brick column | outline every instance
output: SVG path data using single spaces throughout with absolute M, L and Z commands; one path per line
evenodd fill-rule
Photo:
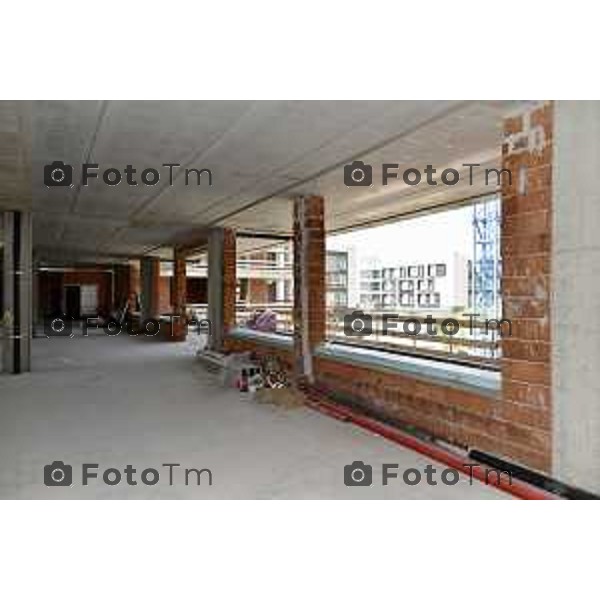
M 325 247 L 324 216 L 324 200 L 321 196 L 297 197 L 294 206 L 294 354 L 295 375 L 300 380 L 313 381 L 313 354 L 315 347 L 325 340 Z
M 208 255 L 208 315 L 211 325 L 211 349 L 221 351 L 227 348 L 226 337 L 229 330 L 235 325 L 236 295 L 237 284 L 236 275 L 236 237 L 233 229 L 212 229 L 209 234 Z
M 236 318 L 237 275 L 236 263 L 237 259 L 236 248 L 236 236 L 234 230 L 228 228 L 223 230 L 223 335 L 226 336 L 229 330 L 235 326 Z
M 185 341 L 187 330 L 186 313 L 185 309 L 187 300 L 186 271 L 186 261 L 184 253 L 180 250 L 176 248 L 174 251 L 174 261 L 172 291 L 172 299 L 173 311 L 177 318 L 173 318 L 173 324 L 169 339 L 173 341 Z
M 157 319 L 160 315 L 160 260 L 155 257 L 144 257 L 141 261 L 141 293 L 142 315 L 142 319 Z
M 546 103 L 525 114 L 505 120 L 505 142 L 503 146 L 502 167 L 511 171 L 511 181 L 504 175 L 502 187 L 502 282 L 503 316 L 512 322 L 512 335 L 502 340 L 502 401 L 497 410 L 502 453 L 516 461 L 546 472 L 551 472 L 552 441 L 551 436 L 551 349 L 550 326 L 552 211 L 553 109 L 552 103 Z

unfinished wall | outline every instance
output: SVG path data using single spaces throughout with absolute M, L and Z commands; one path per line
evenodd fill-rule
M 247 297 L 247 302 L 251 304 L 269 304 L 269 284 L 268 280 L 260 279 L 254 278 L 256 279 L 249 278 L 247 281 L 248 288 Z
M 208 301 L 208 297 L 207 288 L 208 290 L 207 279 L 204 277 L 187 277 L 187 291 L 186 295 L 188 304 L 206 304 Z
M 552 222 L 553 104 L 545 103 L 524 114 L 506 120 L 502 167 L 511 171 L 511 179 L 504 177 L 502 184 L 502 230 L 501 251 L 503 263 L 502 291 L 503 303 L 503 316 L 512 322 L 512 335 L 502 341 L 502 378 L 503 388 L 502 401 L 517 423 L 526 428 L 517 439 L 508 434 L 503 441 L 513 447 L 508 455 L 518 459 L 525 452 L 535 454 L 537 464 L 548 474 L 551 470 L 552 445 L 551 404 L 551 349 L 550 318 Z M 528 416 L 527 421 L 520 417 L 525 411 Z
M 222 295 L 223 301 L 223 318 L 222 323 L 224 336 L 229 330 L 235 326 L 236 312 L 237 278 L 236 272 L 237 254 L 235 230 L 229 228 L 225 228 L 222 233 L 223 239 L 222 253 L 223 259 L 222 271 L 223 279 Z
M 141 301 L 142 315 L 143 319 L 159 318 L 160 314 L 161 295 L 160 274 L 160 260 L 156 257 L 144 257 L 140 262 Z
M 131 294 L 131 278 L 129 265 L 123 265 L 117 264 L 113 266 L 114 280 L 114 300 L 115 308 L 122 308 L 130 298 Z
M 225 337 L 229 330 L 235 325 L 236 295 L 237 282 L 236 277 L 236 241 L 235 232 L 230 229 L 216 228 L 210 231 L 208 245 L 208 317 L 212 325 L 211 340 L 212 347 L 219 350 L 225 347 L 226 341 Z
M 527 407 L 502 402 L 501 398 L 495 398 L 475 392 L 423 381 L 407 376 L 380 371 L 374 368 L 360 367 L 327 358 L 316 358 L 314 362 L 315 386 L 334 395 L 339 394 L 383 419 L 394 421 L 401 425 L 417 428 L 443 440 L 464 448 L 476 448 L 539 470 L 546 469 L 546 459 L 535 448 L 531 449 L 531 429 L 538 426 L 538 414 Z M 230 351 L 251 351 L 260 356 L 276 354 L 292 374 L 293 352 L 253 341 L 229 338 L 227 346 Z
M 600 325 L 598 319 L 600 312 L 600 236 L 597 231 L 600 218 L 600 102 L 555 102 L 556 127 L 555 134 L 553 250 L 552 255 L 556 285 L 553 290 L 552 335 L 554 342 L 552 356 L 553 371 L 554 473 L 558 479 L 600 494 Z
M 31 103 L 27 101 L 0 101 L 0 211 L 9 210 L 28 211 L 31 207 Z
M 172 298 L 172 286 L 173 288 L 172 279 L 170 276 L 160 276 L 159 281 L 159 314 L 166 314 L 171 313 L 173 309 Z
M 536 105 L 526 114 L 507 119 L 502 154 L 503 167 L 511 170 L 512 178 L 504 177 L 502 188 L 502 241 L 504 316 L 512 321 L 512 335 L 503 339 L 502 390 L 496 397 L 471 389 L 462 389 L 368 367 L 359 367 L 328 358 L 313 358 L 313 372 L 316 385 L 335 394 L 341 394 L 384 418 L 418 428 L 439 438 L 466 448 L 475 448 L 546 473 L 551 473 L 552 444 L 550 297 L 551 292 L 553 116 L 552 104 Z M 296 304 L 307 300 L 299 292 L 306 283 L 313 292 L 313 311 L 308 322 L 318 323 L 313 330 L 313 342 L 318 343 L 324 321 L 324 301 L 319 303 L 321 258 L 315 250 L 308 277 L 299 269 L 299 256 L 295 256 Z M 232 348 L 266 351 L 253 342 L 236 340 Z M 302 315 L 296 306 L 295 318 L 298 325 L 294 358 L 298 357 L 298 338 L 303 331 Z M 318 215 L 312 215 L 311 226 L 318 229 Z M 296 229 L 301 218 L 296 208 Z M 285 354 L 292 362 L 292 353 Z
M 39 283 L 39 307 L 42 317 L 54 316 L 64 311 L 64 285 L 97 285 L 98 310 L 99 314 L 108 314 L 112 307 L 112 276 L 111 272 L 88 269 L 63 272 L 42 271 L 38 273 Z
M 108 314 L 112 307 L 112 273 L 104 271 L 82 270 L 77 270 L 63 273 L 62 281 L 63 287 L 66 285 L 93 285 L 97 286 L 97 299 L 98 305 L 97 307 L 99 314 Z
M 326 312 L 325 297 L 326 281 L 325 272 L 326 264 L 325 253 L 324 200 L 321 196 L 298 197 L 294 203 L 294 305 L 293 309 L 294 323 L 295 376 L 313 380 L 313 362 L 312 355 L 316 347 L 325 340 L 325 326 Z
M 2 257 L 3 263 L 1 275 L 3 279 L 2 290 L 3 299 L 2 304 L 3 311 L 0 318 L 0 347 L 2 359 L 0 368 L 9 373 L 22 373 L 30 370 L 30 348 L 33 329 L 32 274 L 32 213 L 17 211 L 5 211 L 0 224 L 3 229 L 2 238 L 3 246 Z

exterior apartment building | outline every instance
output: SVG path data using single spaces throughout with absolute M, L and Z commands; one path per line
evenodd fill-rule
M 385 264 L 377 260 L 366 260 L 361 267 L 359 274 L 360 298 L 360 308 L 371 309 L 400 308 L 407 310 L 436 309 L 450 310 L 467 307 L 468 303 L 468 262 L 464 256 L 454 252 L 451 260 L 436 262 L 421 262 L 394 264 Z
M 236 299 L 238 303 L 251 305 L 272 304 L 287 304 L 293 302 L 293 267 L 291 251 L 287 246 L 280 246 L 265 252 L 253 252 L 242 254 L 237 259 L 237 290 Z M 358 301 L 356 269 L 353 253 L 349 251 L 327 251 L 327 280 L 326 285 L 327 305 L 335 307 L 354 306 Z M 207 273 L 207 263 L 204 257 L 187 265 L 187 273 L 188 287 L 207 289 L 205 283 L 200 285 L 200 280 L 206 281 Z M 161 268 L 161 277 L 166 279 L 165 287 L 173 272 L 172 262 L 163 262 Z
M 242 254 L 237 261 L 238 277 L 238 301 L 250 304 L 293 303 L 293 267 L 291 251 L 287 246 L 280 246 L 265 252 Z M 326 252 L 326 304 L 331 307 L 344 307 L 351 306 L 358 301 L 355 260 L 352 250 L 336 251 Z
M 348 253 L 343 251 L 328 251 L 326 257 L 326 297 L 327 305 L 337 307 L 344 306 L 348 306 Z
M 251 305 L 256 304 L 288 304 L 293 302 L 293 265 L 291 248 L 287 245 L 282 245 L 265 252 L 255 252 L 240 255 L 237 262 L 238 283 L 237 288 L 237 298 L 238 302 Z

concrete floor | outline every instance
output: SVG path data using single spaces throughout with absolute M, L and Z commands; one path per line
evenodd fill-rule
M 384 488 L 381 484 L 381 463 L 399 463 L 400 473 L 406 468 L 424 469 L 431 460 L 349 424 L 343 423 L 304 408 L 289 410 L 256 402 L 232 389 L 221 389 L 218 380 L 195 361 L 193 345 L 161 343 L 149 339 L 98 336 L 33 340 L 33 373 L 16 376 L 0 376 L 0 498 L 165 498 L 250 499 L 254 498 L 321 499 L 503 499 L 511 497 L 475 481 L 471 486 L 466 477 L 453 487 L 440 483 L 441 465 L 436 465 L 438 486 L 426 485 L 425 476 L 419 485 L 409 486 L 397 478 Z M 374 466 L 372 487 L 346 487 L 343 482 L 343 465 L 359 459 Z M 45 487 L 43 480 L 43 466 L 57 459 L 73 465 L 73 487 Z M 111 466 L 123 470 L 128 463 L 137 469 L 137 486 L 126 485 L 124 473 L 121 483 L 112 487 L 101 482 L 102 472 Z M 210 468 L 214 485 L 183 485 L 183 468 Z M 82 463 L 99 463 L 99 478 L 85 487 L 81 485 Z M 160 483 L 150 487 L 140 482 L 140 472 L 150 466 L 160 470 Z M 160 465 L 171 462 L 182 464 L 171 487 L 168 481 L 168 470 Z

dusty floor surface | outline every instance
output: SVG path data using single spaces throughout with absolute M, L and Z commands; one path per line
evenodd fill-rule
M 223 389 L 214 375 L 208 374 L 195 358 L 192 343 L 168 343 L 123 336 L 115 338 L 98 335 L 88 337 L 37 339 L 33 341 L 33 372 L 17 376 L 0 376 L 0 498 L 109 498 L 312 499 L 499 499 L 511 497 L 464 476 L 455 486 L 441 483 L 443 466 L 435 463 L 437 486 L 427 485 L 424 475 L 419 485 L 407 486 L 400 475 L 406 468 L 423 469 L 432 461 L 354 426 L 331 419 L 306 408 L 285 409 L 266 403 L 258 403 L 232 389 Z M 358 460 L 373 465 L 373 485 L 369 487 L 347 487 L 344 483 L 344 465 Z M 59 460 L 72 465 L 73 485 L 68 487 L 47 487 L 44 483 L 44 465 Z M 398 463 L 400 477 L 382 487 L 382 463 Z M 83 463 L 98 464 L 97 478 L 82 486 Z M 118 485 L 107 485 L 102 479 L 105 469 L 117 468 L 123 477 Z M 192 471 L 186 486 L 184 469 L 211 469 L 212 485 L 208 485 L 208 472 L 203 473 L 199 487 Z M 149 467 L 158 470 L 159 480 L 155 485 L 144 485 L 140 473 Z M 138 485 L 127 485 L 125 469 L 128 464 L 137 470 L 131 477 Z M 172 467 L 172 486 L 165 463 L 178 463 L 181 467 Z

